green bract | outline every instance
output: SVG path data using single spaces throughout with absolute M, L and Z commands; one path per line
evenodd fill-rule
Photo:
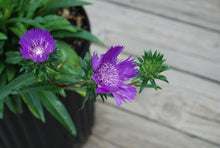
M 152 51 L 150 49 L 149 51 L 145 51 L 143 56 L 141 57 L 137 57 L 137 58 L 139 62 L 137 63 L 136 63 L 139 67 L 139 73 L 136 77 L 135 79 L 138 79 L 138 83 L 134 84 L 137 86 L 141 86 L 140 87 L 139 93 L 142 92 L 145 87 L 154 88 L 155 90 L 160 89 L 161 89 L 160 87 L 156 85 L 155 79 L 158 79 L 164 81 L 168 83 L 168 82 L 167 78 L 163 75 L 161 75 L 161 73 L 169 69 L 169 66 L 163 65 L 163 63 L 167 60 L 163 59 L 163 54 L 159 53 L 158 54 L 156 50 L 152 55 Z

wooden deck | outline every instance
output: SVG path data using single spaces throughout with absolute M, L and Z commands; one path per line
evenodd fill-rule
M 96 121 L 92 135 L 87 143 L 84 147 L 87 148 L 184 148 L 220 148 L 220 0 L 199 1 L 179 0 L 124 0 L 120 1 L 116 0 L 89 0 L 94 4 L 85 7 L 89 16 L 93 33 L 106 43 L 106 47 L 104 47 L 93 44 L 91 50 L 99 53 L 103 53 L 112 45 L 122 45 L 127 46 L 120 58 L 126 58 L 130 55 L 141 55 L 143 50 L 156 49 L 165 54 L 167 60 L 166 64 L 171 66 L 170 70 L 164 73 L 168 78 L 171 84 L 159 83 L 163 89 L 159 91 L 155 91 L 152 89 L 145 89 L 142 94 L 138 94 L 133 103 L 124 104 L 118 108 L 113 98 L 109 98 L 104 104 L 99 100 L 96 104 Z

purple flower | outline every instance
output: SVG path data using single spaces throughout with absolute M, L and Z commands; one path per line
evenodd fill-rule
M 93 56 L 92 65 L 94 72 L 92 76 L 93 80 L 94 80 L 98 87 L 95 93 L 106 93 L 110 94 L 112 93 L 114 97 L 117 104 L 117 105 L 121 105 L 123 100 L 125 103 L 127 99 L 130 103 L 135 98 L 136 92 L 136 88 L 132 86 L 123 83 L 133 77 L 134 77 L 138 74 L 137 69 L 135 69 L 136 65 L 134 59 L 129 58 L 123 61 L 119 61 L 117 60 L 117 56 L 121 53 L 124 48 L 123 46 L 114 46 L 116 47 L 112 47 L 104 54 L 98 59 L 98 54 L 94 53 Z
M 54 41 L 52 36 L 50 35 L 48 30 L 43 30 L 40 28 L 35 28 L 37 29 L 32 29 L 27 32 L 20 37 L 20 41 L 19 42 L 21 46 L 20 50 L 22 54 L 23 57 L 27 59 L 32 59 L 35 63 L 39 62 L 43 62 L 47 61 L 49 57 L 48 54 L 53 52 L 55 49 L 55 41 Z

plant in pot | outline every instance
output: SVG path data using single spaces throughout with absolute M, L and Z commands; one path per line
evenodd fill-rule
M 124 48 L 123 46 L 113 46 L 104 54 L 100 58 L 95 52 L 92 58 L 89 54 L 85 54 L 89 48 L 89 41 L 104 45 L 101 41 L 91 34 L 88 19 L 85 12 L 81 6 L 91 4 L 86 2 L 77 0 L 0 0 L 0 74 L 0 119 L 0 147 L 15 148 L 26 147 L 30 148 L 39 147 L 45 148 L 50 147 L 80 147 L 86 140 L 91 131 L 94 118 L 93 116 L 94 108 L 93 104 L 98 96 L 104 101 L 108 97 L 113 97 L 119 106 L 122 102 L 131 101 L 135 98 L 136 92 L 136 87 L 140 87 L 139 94 L 145 87 L 157 89 L 161 88 L 155 84 L 155 78 L 167 82 L 167 77 L 159 73 L 168 70 L 168 66 L 163 65 L 164 60 L 162 54 L 155 52 L 148 51 L 136 61 L 130 57 L 123 61 L 117 60 L 117 57 Z M 130 83 L 125 82 L 132 79 Z

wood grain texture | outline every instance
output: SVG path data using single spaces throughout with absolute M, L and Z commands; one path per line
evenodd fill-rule
M 211 32 L 194 26 L 171 20 L 161 17 L 138 11 L 103 1 L 95 0 L 90 0 L 95 4 L 86 8 L 91 21 L 92 28 L 93 33 L 103 40 L 106 44 L 108 46 L 120 44 L 127 47 L 128 54 L 137 55 L 141 55 L 144 49 L 157 49 L 164 53 L 168 59 L 167 64 L 171 65 L 172 67 L 210 79 L 220 82 L 220 42 L 219 44 L 220 37 L 220 33 Z
M 158 83 L 163 89 L 159 91 L 155 91 L 152 89 L 145 89 L 142 93 L 137 95 L 136 99 L 132 103 L 124 104 L 120 107 L 128 111 L 147 118 L 157 122 L 173 128 L 187 134 L 195 136 L 204 140 L 211 143 L 215 143 L 220 145 L 220 100 L 219 95 L 220 85 L 211 82 L 188 74 L 182 73 L 176 70 L 172 69 L 163 74 L 167 76 L 170 83 L 168 84 L 162 83 Z M 100 54 L 106 52 L 106 48 L 98 46 L 93 44 L 91 48 L 91 52 L 95 51 Z M 111 104 L 116 106 L 115 100 L 111 98 L 107 100 Z M 119 58 L 124 59 L 129 56 L 124 52 Z
M 210 148 L 215 148 L 219 147 L 205 142 L 194 137 L 189 136 L 156 123 L 134 115 L 127 113 L 119 109 L 121 107 L 113 107 L 106 104 L 100 103 L 96 103 L 96 122 L 95 126 L 93 130 L 93 136 L 89 139 L 88 143 L 83 148 L 97 148 L 101 147 L 112 148 L 142 148 L 146 147 L 153 148 Z
M 170 84 L 157 82 L 164 89 L 156 92 L 152 89 L 145 89 L 142 94 L 138 94 L 133 103 L 128 103 L 118 107 L 113 98 L 109 98 L 106 105 L 97 103 L 97 124 L 94 129 L 94 133 L 90 141 L 95 145 L 102 147 L 133 147 L 167 148 L 186 147 L 198 148 L 220 147 L 220 81 L 220 17 L 219 13 L 220 9 L 220 2 L 216 0 L 200 1 L 167 0 L 161 1 L 157 0 L 153 1 L 149 0 L 126 0 L 122 1 L 110 0 L 90 0 L 94 5 L 86 7 L 92 26 L 92 32 L 106 43 L 106 47 L 98 46 L 93 44 L 91 48 L 91 52 L 95 51 L 101 54 L 105 52 L 112 45 L 122 45 L 126 46 L 125 51 L 119 57 L 124 59 L 131 55 L 135 56 L 143 54 L 143 50 L 156 49 L 165 54 L 166 64 L 171 66 L 171 70 L 164 73 L 168 78 Z
M 196 25 L 197 27 L 201 27 L 205 29 L 216 31 L 220 32 L 220 1 L 218 0 L 207 0 L 203 1 L 203 0 L 198 1 L 182 0 L 162 0 L 164 1 L 158 0 L 124 0 L 120 1 L 116 0 L 105 0 L 109 2 L 114 2 L 140 10 L 156 15 L 163 17 L 167 17 L 167 19 L 171 19 L 185 23 L 191 24 L 192 25 Z

